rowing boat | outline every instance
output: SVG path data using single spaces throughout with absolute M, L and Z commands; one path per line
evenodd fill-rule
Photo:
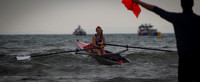
M 88 54 L 93 58 L 97 60 L 97 62 L 99 62 L 101 64 L 110 65 L 119 64 L 131 62 L 129 60 L 121 56 L 120 55 L 121 52 L 124 52 L 122 51 L 118 53 L 113 53 L 107 50 L 105 50 L 106 52 L 106 54 L 98 54 L 97 56 L 97 53 L 94 53 L 93 50 L 89 49 L 90 50 L 86 50 L 84 51 L 88 53 L 86 54 Z M 93 44 L 92 43 L 90 44 L 85 43 L 78 40 L 75 40 L 76 43 L 79 47 L 80 48 L 82 49 L 93 48 Z
M 129 60 L 121 56 L 120 57 L 120 53 L 127 51 L 128 51 L 128 48 L 146 49 L 147 50 L 163 51 L 168 52 L 176 52 L 178 51 L 166 50 L 153 48 L 141 47 L 130 46 L 126 45 L 110 44 L 105 44 L 111 46 L 124 47 L 127 49 L 122 51 L 121 51 L 117 53 L 113 53 L 109 51 L 105 50 L 106 52 L 106 54 L 101 54 L 93 53 L 93 50 L 91 50 L 96 48 L 93 48 L 93 44 L 91 43 L 92 44 L 88 44 L 77 40 L 75 41 L 77 44 L 81 49 L 72 50 L 59 52 L 48 53 L 37 55 L 30 55 L 16 56 L 16 59 L 19 60 L 26 60 L 32 58 L 30 57 L 35 57 L 46 56 L 56 54 L 64 53 L 75 52 L 77 53 L 79 51 L 83 51 L 87 52 L 87 54 L 83 53 L 78 53 L 81 54 L 89 55 L 96 59 L 99 63 L 104 64 L 112 65 L 115 64 L 119 64 L 131 62 Z

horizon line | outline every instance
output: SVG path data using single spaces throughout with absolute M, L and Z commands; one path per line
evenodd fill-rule
M 35 33 L 36 34 L 0 34 L 1 35 L 72 35 L 74 34 L 62 33 L 54 33 L 56 34 L 52 33 L 47 33 L 41 34 L 43 33 L 39 34 Z M 138 34 L 136 33 L 104 33 L 105 35 L 110 34 Z M 95 33 L 88 33 L 90 34 L 85 34 L 88 35 L 93 35 Z M 173 33 L 161 33 L 164 34 L 175 34 Z

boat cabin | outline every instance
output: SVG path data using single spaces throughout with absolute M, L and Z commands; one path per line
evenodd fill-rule
M 153 25 L 149 24 L 150 25 L 144 24 L 146 25 L 143 24 L 138 27 L 139 28 L 138 31 L 138 33 L 139 36 L 144 36 L 148 35 L 153 36 L 157 36 L 158 34 L 158 33 L 157 29 L 153 29 Z
M 74 30 L 73 35 L 86 35 L 86 32 L 82 29 L 80 25 L 79 24 L 77 29 L 75 29 L 75 32 Z

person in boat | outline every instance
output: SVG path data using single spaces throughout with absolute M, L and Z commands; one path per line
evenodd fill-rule
M 93 47 L 95 48 L 99 48 L 100 49 L 95 49 L 92 51 L 98 54 L 106 54 L 105 49 L 104 51 L 104 46 L 106 45 L 103 45 L 107 43 L 106 42 L 105 38 L 103 34 L 103 31 L 100 26 L 97 26 L 96 30 L 96 34 L 94 35 L 93 36 L 93 40 L 92 38 L 93 43 Z
M 198 58 L 199 58 L 198 55 L 200 54 L 199 50 L 200 45 L 199 30 L 200 16 L 194 13 L 192 9 L 194 4 L 194 0 L 181 0 L 181 6 L 183 10 L 183 12 L 181 13 L 177 13 L 165 11 L 165 10 L 158 7 L 144 2 L 139 0 L 132 0 L 148 10 L 149 10 L 157 14 L 164 19 L 172 23 L 174 27 L 176 40 L 179 58 L 178 64 L 179 62 L 178 69 L 178 81 L 181 82 L 200 82 L 199 79 L 199 73 L 200 67 L 199 69 L 198 63 L 200 62 Z

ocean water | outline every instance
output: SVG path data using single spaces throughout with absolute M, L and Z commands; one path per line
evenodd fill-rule
M 178 56 L 176 52 L 166 52 L 147 50 L 137 49 L 133 49 L 129 48 L 129 51 L 123 53 L 120 55 L 132 61 L 129 63 L 125 63 L 121 65 L 104 65 L 100 64 L 94 59 L 87 55 L 83 55 L 72 53 L 53 54 L 48 56 L 34 57 L 27 60 L 20 61 L 16 60 L 16 56 L 25 55 L 37 55 L 55 52 L 74 50 L 79 47 L 75 44 L 75 40 L 79 39 L 81 41 L 88 43 L 92 43 L 92 35 L 83 36 L 65 35 L 39 35 L 0 35 L 0 82 L 8 81 L 7 82 L 13 81 L 18 82 L 32 82 L 36 81 L 41 82 L 177 82 Z M 176 51 L 176 43 L 174 34 L 162 34 L 162 38 L 160 39 L 156 36 L 139 36 L 135 34 L 105 34 L 107 44 L 108 43 L 126 45 L 132 46 L 154 48 L 172 50 Z M 117 52 L 126 49 L 121 47 L 106 46 L 105 49 L 113 52 Z

